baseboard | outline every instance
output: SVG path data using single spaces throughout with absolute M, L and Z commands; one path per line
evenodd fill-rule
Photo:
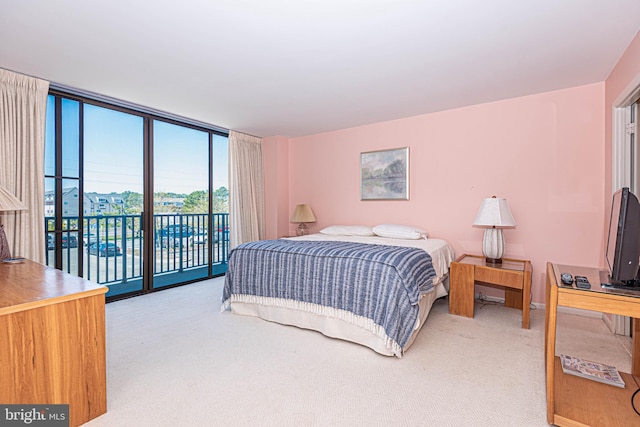
M 611 330 L 610 320 L 600 312 L 588 310 L 574 308 L 570 307 L 558 306 L 556 310 L 560 313 L 563 313 L 582 316 L 586 317 L 597 318 L 603 319 L 603 320 Z M 486 301 L 491 303 L 495 303 L 504 304 L 504 298 L 484 295 L 485 294 L 475 294 L 475 301 L 481 300 Z M 544 311 L 546 307 L 545 304 L 532 302 L 531 304 L 536 310 L 540 310 Z

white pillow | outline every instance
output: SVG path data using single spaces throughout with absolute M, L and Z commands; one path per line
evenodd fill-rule
M 381 237 L 415 240 L 420 239 L 427 239 L 428 235 L 427 231 L 416 227 L 396 224 L 381 224 L 373 227 L 373 232 L 377 235 Z
M 374 232 L 372 231 L 371 227 L 358 225 L 349 226 L 343 225 L 332 225 L 320 230 L 320 233 L 328 235 L 343 236 L 373 236 Z

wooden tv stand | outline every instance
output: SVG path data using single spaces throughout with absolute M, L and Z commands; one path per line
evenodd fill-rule
M 106 412 L 105 300 L 107 288 L 38 263 L 26 260 L 18 264 L 0 263 L 0 353 L 0 403 L 32 405 L 51 404 L 69 404 L 69 426 L 78 426 Z
M 597 269 L 547 263 L 546 280 L 545 347 L 547 414 L 548 423 L 560 426 L 623 426 L 640 425 L 640 415 L 635 413 L 631 404 L 631 397 L 640 386 L 640 321 L 640 293 L 601 288 L 600 283 L 606 281 L 606 273 Z M 557 309 L 558 305 L 563 306 L 628 316 L 633 318 L 633 347 L 632 374 L 620 372 L 626 385 L 624 389 L 568 374 L 564 374 L 559 359 L 555 354 L 557 318 Z M 591 289 L 585 290 L 570 286 L 561 285 L 560 276 L 563 271 L 574 276 L 579 275 L 586 276 L 591 284 Z M 640 396 L 636 396 L 634 403 L 640 412 Z M 594 362 L 607 362 L 594 360 Z

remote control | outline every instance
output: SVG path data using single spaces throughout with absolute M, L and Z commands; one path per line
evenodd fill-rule
M 589 289 L 591 286 L 586 276 L 576 276 L 575 278 L 576 286 L 577 288 L 584 289 Z
M 573 277 L 568 273 L 561 273 L 561 282 L 565 285 L 571 285 L 573 282 Z

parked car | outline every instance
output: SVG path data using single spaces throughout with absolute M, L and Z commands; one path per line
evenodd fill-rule
M 94 233 L 85 233 L 83 236 L 83 242 L 85 246 L 89 246 L 91 243 L 99 241 L 98 240 L 98 238 L 96 234 Z
M 169 225 L 159 230 L 156 234 L 156 244 L 164 248 L 169 247 L 175 247 L 180 245 L 180 243 L 185 244 L 191 239 L 192 242 L 195 233 L 193 227 L 189 226 L 176 224 L 177 225 Z
M 88 251 L 90 255 L 98 255 L 99 257 L 112 256 L 121 256 L 121 250 L 115 243 L 107 242 L 92 242 L 88 247 Z
M 78 241 L 76 236 L 72 235 L 63 235 L 62 238 L 62 247 L 65 248 L 74 248 L 78 247 Z
M 219 243 L 220 240 L 229 241 L 229 227 L 227 226 L 225 227 L 220 227 L 213 230 L 213 243 Z M 198 244 L 206 244 L 208 240 L 208 234 L 206 230 L 200 231 L 193 236 L 193 243 Z
M 214 242 L 217 244 L 221 236 L 223 241 L 229 241 L 229 226 L 226 226 L 222 227 L 218 227 L 216 231 L 214 233 Z
M 193 237 L 193 243 L 196 244 L 206 244 L 208 239 L 207 237 L 207 233 L 205 232 L 200 232 L 202 233 L 195 234 Z
M 78 247 L 78 241 L 76 235 L 66 235 L 66 234 L 62 236 L 62 248 L 74 248 Z M 55 249 L 55 233 L 47 233 L 47 249 L 50 250 Z

